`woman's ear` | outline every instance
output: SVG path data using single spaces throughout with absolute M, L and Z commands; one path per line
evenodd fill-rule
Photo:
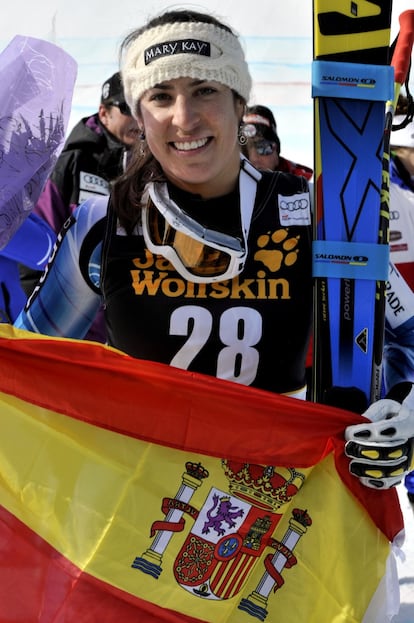
M 138 102 L 136 109 L 136 113 L 134 116 L 138 124 L 139 129 L 140 131 L 144 131 L 144 125 L 140 107 L 140 105 Z
M 241 124 L 244 116 L 246 112 L 247 107 L 246 103 L 242 98 L 238 97 L 235 99 L 236 111 L 238 118 L 239 124 Z

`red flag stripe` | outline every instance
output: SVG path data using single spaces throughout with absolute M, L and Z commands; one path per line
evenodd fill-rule
M 135 597 L 80 570 L 10 513 L 0 506 L 0 549 L 2 553 L 2 561 L 0 567 L 5 566 L 8 573 L 2 573 L 0 587 L 0 619 L 2 623 L 50 621 L 57 623 L 81 621 L 85 623 L 113 623 L 118 620 L 127 623 L 137 623 L 137 616 L 140 623 L 202 623 L 201 620 L 154 605 L 149 602 Z M 13 608 L 8 607 L 13 595 Z

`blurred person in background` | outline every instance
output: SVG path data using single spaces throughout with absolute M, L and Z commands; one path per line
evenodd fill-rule
M 71 131 L 55 166 L 34 209 L 34 213 L 41 217 L 58 234 L 65 222 L 79 204 L 94 196 L 109 195 L 112 181 L 124 171 L 131 147 L 136 143 L 139 135 L 138 126 L 126 102 L 119 71 L 105 81 L 102 86 L 100 104 L 97 112 L 80 120 Z M 31 267 L 20 265 L 21 284 L 27 297 L 31 294 L 42 272 L 34 271 Z M 99 312 L 96 321 L 86 337 L 96 341 L 105 342 L 106 337 L 103 320 Z
M 414 307 L 408 303 L 413 298 L 414 286 L 414 120 L 414 104 L 411 96 L 399 95 L 391 138 L 390 181 L 390 257 L 397 270 L 392 286 L 389 290 L 393 297 L 389 304 L 400 300 L 400 307 L 406 307 L 405 314 L 400 312 L 395 314 L 395 325 L 392 329 L 395 339 L 388 343 L 385 350 L 385 357 L 393 362 L 392 366 L 386 366 L 385 383 L 386 389 L 395 382 L 395 378 L 402 377 L 414 382 L 414 351 L 413 347 L 414 337 Z M 414 504 L 414 470 L 405 476 L 405 483 L 410 501 Z M 404 292 L 408 287 L 412 292 Z
M 305 165 L 299 164 L 285 158 L 280 155 L 281 149 L 280 139 L 277 133 L 277 125 L 272 111 L 267 107 L 259 105 L 248 107 L 243 119 L 243 133 L 246 139 L 246 142 L 242 150 L 244 154 L 257 169 L 267 169 L 273 171 L 280 171 L 302 176 L 309 180 L 313 177 L 313 170 Z
M 130 148 L 136 143 L 139 134 L 136 120 L 132 116 L 125 99 L 119 71 L 103 83 L 101 91 L 101 98 L 98 112 L 88 117 L 82 118 L 73 128 L 66 141 L 62 152 L 39 200 L 34 211 L 51 225 L 57 234 L 66 220 L 77 206 L 88 198 L 98 195 L 108 195 L 110 191 L 110 182 L 123 172 Z

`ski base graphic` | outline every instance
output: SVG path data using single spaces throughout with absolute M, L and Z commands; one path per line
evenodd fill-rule
M 326 392 L 332 387 L 354 387 L 363 392 L 368 403 L 379 396 L 381 380 L 375 344 L 381 337 L 384 326 L 378 326 L 378 306 L 382 305 L 379 284 L 386 282 L 388 272 L 387 215 L 381 200 L 381 189 L 383 178 L 383 146 L 385 103 L 394 97 L 394 72 L 388 63 L 391 10 L 391 0 L 345 3 L 340 1 L 314 0 L 314 56 L 312 82 L 315 118 L 315 235 L 313 265 L 315 281 L 313 399 L 325 403 Z

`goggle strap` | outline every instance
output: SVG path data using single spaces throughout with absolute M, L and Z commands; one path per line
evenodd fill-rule
M 245 248 L 247 248 L 247 240 L 251 222 L 252 215 L 254 207 L 258 181 L 261 179 L 262 175 L 244 156 L 241 156 L 241 169 L 239 179 L 241 223 Z

